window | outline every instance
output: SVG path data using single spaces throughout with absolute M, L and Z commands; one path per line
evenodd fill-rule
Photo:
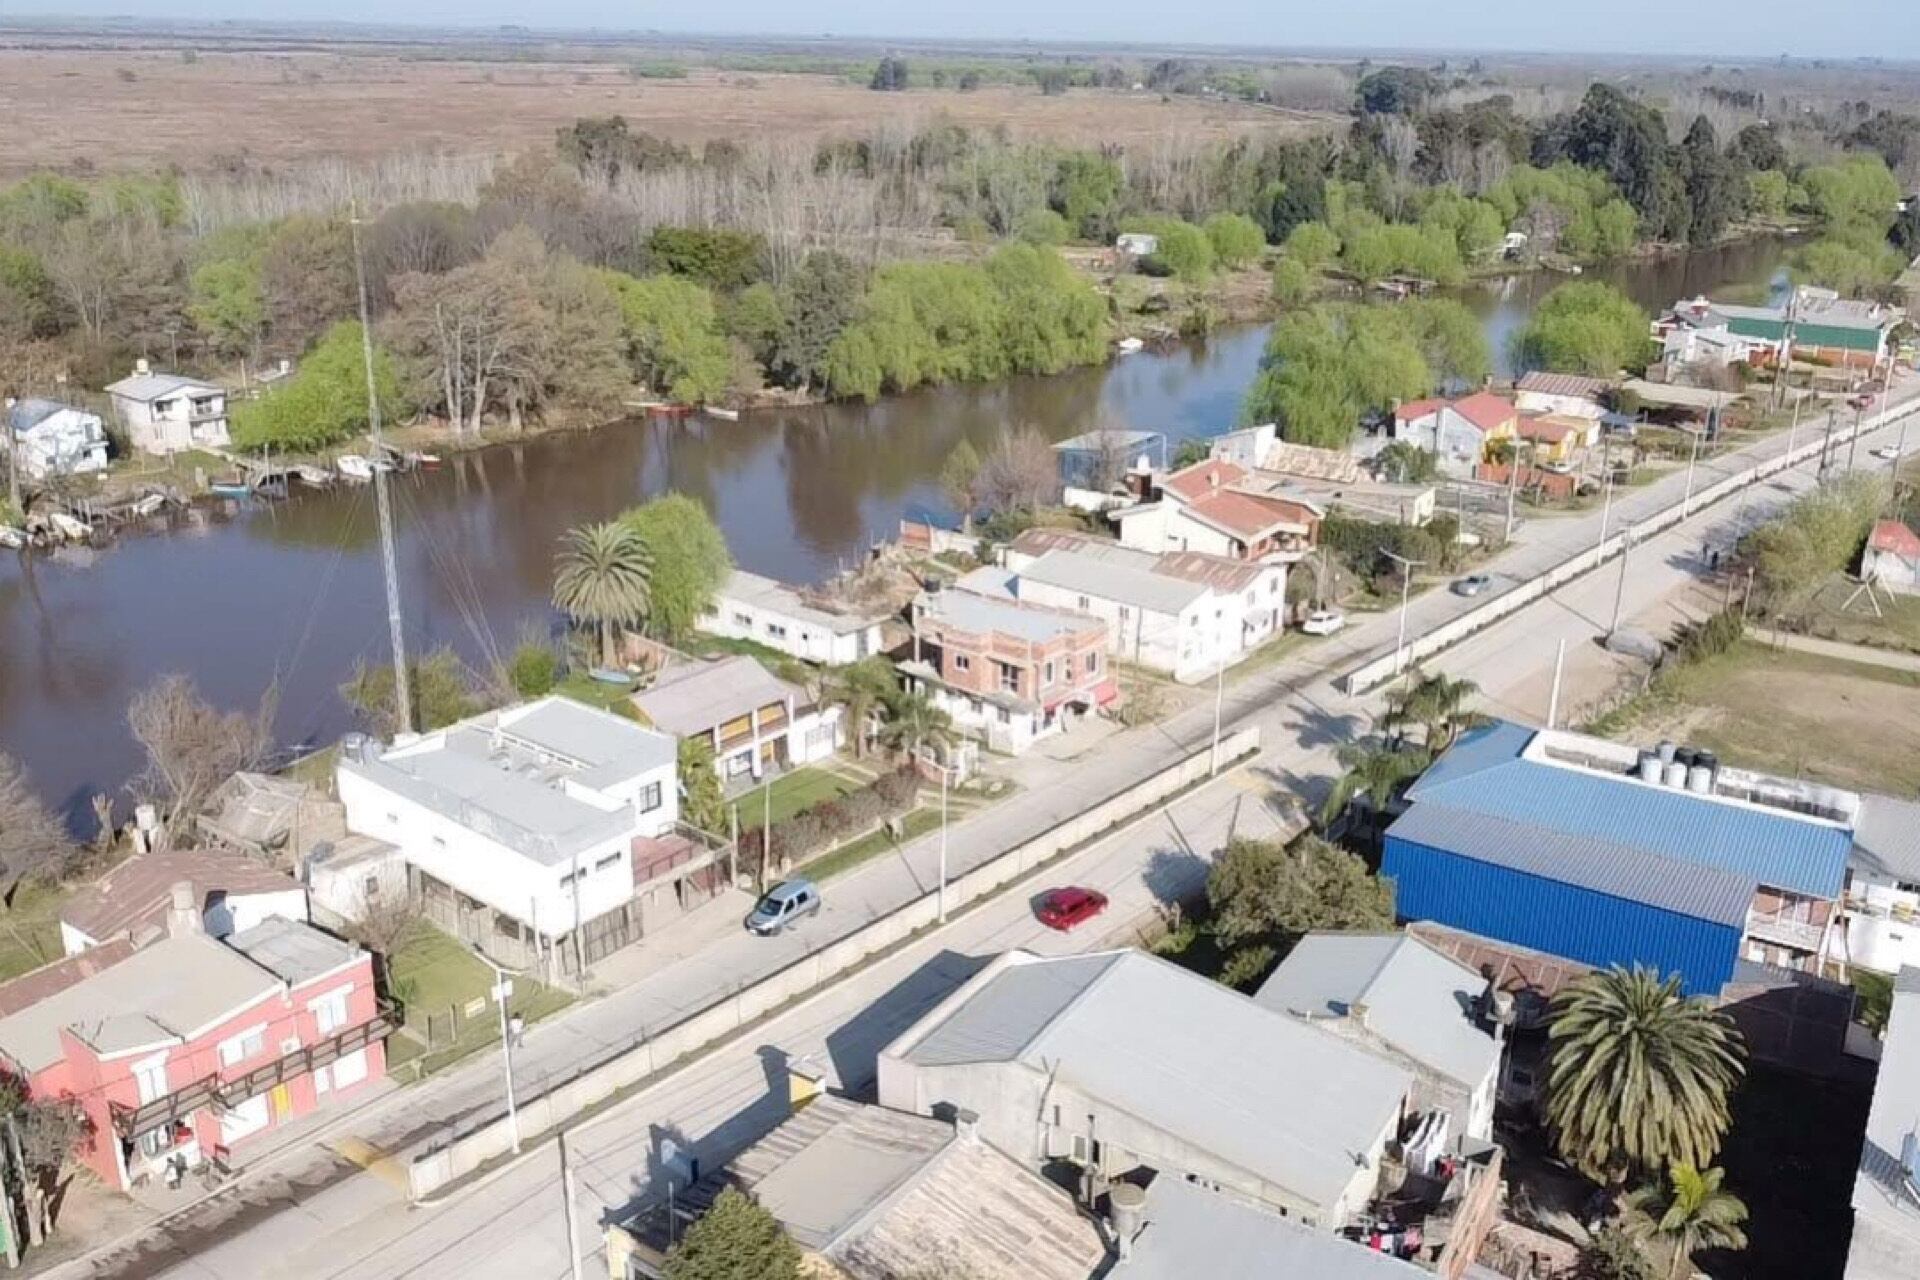
M 1005 708 L 998 708 L 997 713 L 1000 724 L 1006 725 L 1011 723 L 1011 713 Z
M 1096 652 L 1090 652 L 1085 656 L 1086 670 L 1090 676 L 1098 672 L 1100 664 L 1100 655 Z
M 751 630 L 752 622 L 751 616 L 745 613 L 739 612 L 733 614 L 734 624 Z
M 562 890 L 570 889 L 573 885 L 575 880 L 575 876 L 574 872 L 570 871 L 560 878 L 560 886 Z
M 162 1053 L 140 1061 L 133 1066 L 133 1075 L 137 1086 L 139 1103 L 144 1104 L 155 1101 L 167 1093 L 166 1053 Z
M 767 634 L 776 639 L 784 639 L 787 634 L 787 628 L 783 625 L 769 622 L 766 627 Z
M 1119 620 L 1123 625 L 1131 618 L 1131 609 L 1127 606 L 1123 605 L 1119 607 L 1118 614 Z
M 430 838 L 435 848 L 446 849 L 446 841 L 443 836 L 436 835 Z
M 337 1088 L 346 1088 L 358 1083 L 367 1078 L 366 1052 L 363 1048 L 344 1055 L 333 1063 L 331 1069 L 333 1085 Z
M 348 1018 L 348 999 L 352 988 L 350 983 L 309 1002 L 309 1007 L 315 1015 L 318 1034 L 328 1037 L 347 1025 Z
M 218 1052 L 220 1062 L 223 1067 L 230 1067 L 263 1053 L 265 1045 L 265 1026 L 256 1026 L 221 1043 Z
M 642 789 L 640 811 L 644 813 L 652 812 L 660 808 L 662 804 L 662 783 L 655 781 L 648 784 Z
M 1051 660 L 1046 660 L 1043 666 L 1043 685 L 1052 685 L 1055 680 L 1055 663 Z
M 378 898 L 380 891 L 380 880 L 378 875 L 367 875 L 363 881 L 362 890 L 363 899 L 370 900 Z
M 1090 606 L 1089 598 L 1083 594 L 1078 597 L 1078 608 L 1083 612 L 1089 610 Z
M 1087 1164 L 1089 1156 L 1088 1140 L 1085 1134 L 1072 1134 L 1070 1140 L 1070 1159 L 1075 1163 L 1083 1165 Z
M 620 854 L 616 852 L 598 859 L 594 865 L 594 871 L 598 872 L 606 870 L 615 866 L 620 862 Z
M 970 671 L 971 667 L 970 659 L 967 655 L 961 654 L 954 654 L 953 659 L 955 670 L 962 672 Z
M 1063 679 L 1068 682 L 1072 681 L 1074 677 L 1074 663 L 1072 655 L 1069 655 L 1064 658 Z
M 1003 691 L 1018 694 L 1020 690 L 1020 669 L 1010 664 L 996 661 L 999 688 Z

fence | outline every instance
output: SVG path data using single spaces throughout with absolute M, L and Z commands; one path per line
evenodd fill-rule
M 1634 522 L 1620 521 L 1621 531 L 1561 562 L 1533 580 L 1520 585 L 1409 641 L 1401 652 L 1391 648 L 1336 678 L 1336 687 L 1348 694 L 1363 693 L 1394 677 L 1402 666 L 1410 667 L 1540 599 L 1622 553 L 1630 530 L 1638 542 L 1675 526 L 1694 513 L 1854 439 L 1920 410 L 1918 402 L 1836 430 L 1830 436 L 1814 431 L 1811 441 L 1695 491 L 1691 498 Z
M 915 935 L 938 920 L 937 894 L 930 891 L 826 944 L 801 959 L 737 989 L 701 1011 L 651 1033 L 646 1030 L 563 1078 L 528 1092 L 518 1106 L 518 1130 L 527 1136 L 554 1129 L 669 1065 L 722 1042 L 760 1018 Z M 959 908 L 988 896 L 1061 854 L 1207 778 L 1211 751 L 1204 748 L 1148 778 L 1121 788 L 1105 799 L 948 882 L 949 907 Z M 409 1168 L 410 1192 L 417 1202 L 511 1150 L 505 1110 L 457 1129 L 441 1144 L 416 1157 Z M 1221 739 L 1221 761 L 1233 760 L 1259 749 L 1259 729 L 1247 726 Z

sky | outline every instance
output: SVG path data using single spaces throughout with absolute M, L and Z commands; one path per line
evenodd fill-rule
M 1301 48 L 1412 49 L 1681 54 L 1706 58 L 1797 57 L 1920 59 L 1920 3 L 1910 0 L 1750 0 L 1733 7 L 1659 0 L 1353 0 L 1332 4 L 1311 0 L 998 0 L 811 0 L 707 0 L 697 5 L 589 0 L 253 0 L 6 0 L 0 11 L 90 17 L 353 21 L 485 27 L 499 24 L 712 34 L 765 34 L 1247 44 Z

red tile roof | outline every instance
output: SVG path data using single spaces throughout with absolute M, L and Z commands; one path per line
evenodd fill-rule
M 60 919 L 97 941 L 138 931 L 145 926 L 157 927 L 164 923 L 174 883 L 187 882 L 194 888 L 196 905 L 204 910 L 211 895 L 245 896 L 252 894 L 298 893 L 302 886 L 285 873 L 249 856 L 217 849 L 205 849 L 134 855 L 79 892 L 60 910 Z
M 1212 525 L 1244 539 L 1251 539 L 1281 528 L 1304 533 L 1310 527 L 1299 518 L 1300 505 L 1228 489 L 1191 504 L 1187 508 L 1205 523 Z
M 1394 418 L 1399 421 L 1413 421 L 1430 415 L 1447 403 L 1443 398 L 1427 398 L 1401 404 L 1394 409 Z
M 1521 415 L 1518 424 L 1518 432 L 1522 439 L 1557 445 L 1573 433 L 1585 433 L 1586 424 L 1578 420 L 1571 420 L 1561 415 Z
M 1875 551 L 1891 553 L 1905 559 L 1920 561 L 1920 536 L 1900 520 L 1883 519 L 1876 522 L 1869 540 L 1869 547 Z
M 1478 392 L 1451 403 L 1451 407 L 1454 412 L 1485 431 L 1492 431 L 1516 416 L 1516 408 L 1513 402 L 1490 392 Z
M 1193 503 L 1210 494 L 1245 482 L 1250 474 L 1246 469 L 1230 461 L 1213 459 L 1200 462 L 1169 475 L 1161 487 L 1187 502 Z

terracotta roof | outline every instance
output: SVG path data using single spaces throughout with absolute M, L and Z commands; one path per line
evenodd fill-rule
M 1262 566 L 1202 552 L 1185 551 L 1161 554 L 1156 561 L 1155 573 L 1199 583 L 1227 592 L 1241 591 L 1254 584 L 1266 569 Z
M 159 926 L 164 922 L 173 884 L 185 881 L 194 887 L 198 904 L 204 912 L 209 897 L 215 894 L 238 896 L 301 891 L 301 885 L 286 874 L 245 855 L 210 849 L 135 855 L 101 876 L 63 906 L 59 918 L 98 942 L 131 934 L 149 925 Z
M 1161 487 L 1189 503 L 1196 502 L 1209 494 L 1242 483 L 1248 479 L 1250 473 L 1244 468 L 1227 460 L 1209 459 L 1168 475 Z
M 1447 403 L 1443 398 L 1425 398 L 1401 404 L 1394 409 L 1394 419 L 1401 421 L 1411 421 L 1430 415 Z
M 1038 556 L 1053 550 L 1078 550 L 1090 543 L 1101 543 L 1109 540 L 1095 538 L 1090 535 L 1071 530 L 1046 528 L 1030 528 L 1017 535 L 1011 544 L 1013 550 L 1027 555 Z
M 1558 444 L 1570 435 L 1583 434 L 1588 426 L 1583 420 L 1555 414 L 1538 415 L 1521 415 L 1518 424 L 1518 434 L 1525 440 L 1554 444 Z
M 1304 533 L 1310 528 L 1296 513 L 1303 508 L 1300 502 L 1263 497 L 1234 490 L 1225 490 L 1188 506 L 1187 510 L 1203 522 L 1243 538 L 1254 538 L 1276 529 Z
M 1525 374 L 1516 384 L 1516 391 L 1555 396 L 1581 397 L 1597 401 L 1613 385 L 1610 380 L 1574 374 L 1536 371 Z
M 0 1018 L 8 1017 L 53 995 L 88 979 L 132 955 L 135 949 L 129 940 L 121 938 L 62 959 L 0 984 Z
M 1899 520 L 1881 519 L 1874 525 L 1869 541 L 1870 548 L 1875 551 L 1891 553 L 1909 560 L 1920 560 L 1920 537 L 1908 526 Z
M 1517 411 L 1513 402 L 1490 392 L 1479 392 L 1452 402 L 1450 406 L 1454 412 L 1485 431 L 1491 431 L 1513 418 Z
M 1274 444 L 1260 464 L 1262 470 L 1313 479 L 1353 483 L 1365 480 L 1365 472 L 1357 459 L 1345 451 L 1281 442 Z

